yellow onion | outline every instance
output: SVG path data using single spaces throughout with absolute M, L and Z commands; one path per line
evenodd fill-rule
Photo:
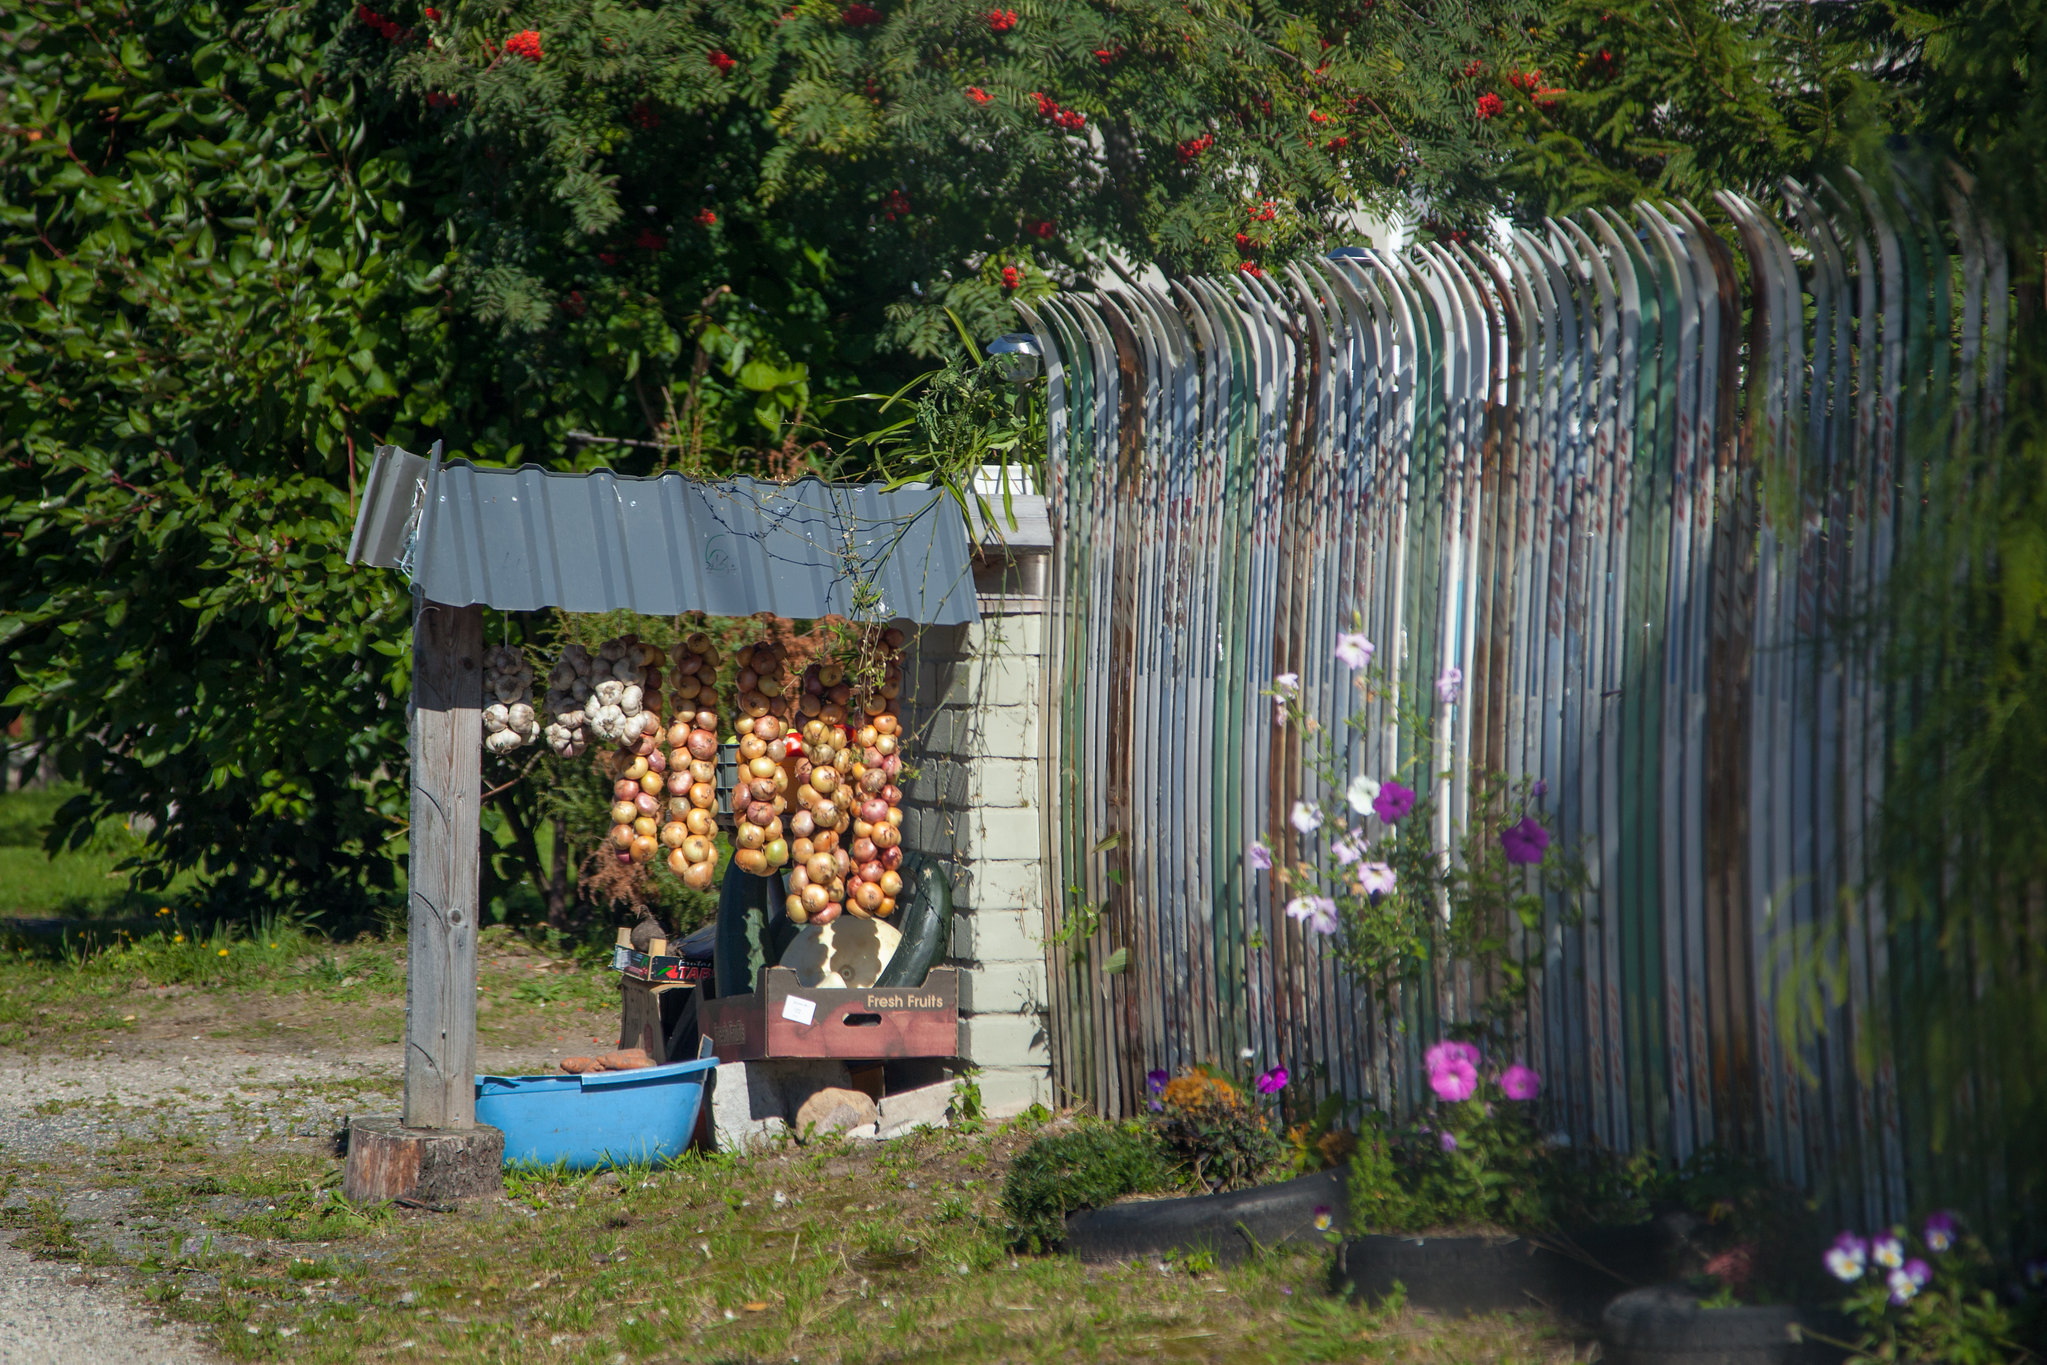
M 672 849 L 686 848 L 692 837 L 681 822 L 670 822 L 663 825 L 659 832 L 659 838 L 664 845 Z
M 612 822 L 616 825 L 628 825 L 637 817 L 638 811 L 636 803 L 632 801 L 619 801 L 614 804 L 611 809 Z
M 767 841 L 762 850 L 770 867 L 780 867 L 788 863 L 790 856 L 789 844 L 779 837 Z
M 767 837 L 765 829 L 746 821 L 741 821 L 735 826 L 734 839 L 739 847 L 745 849 L 759 849 L 765 846 Z
M 692 807 L 684 817 L 684 823 L 692 834 L 708 837 L 714 834 L 717 827 L 715 815 L 708 809 Z
M 898 872 L 891 870 L 886 870 L 881 873 L 878 883 L 885 897 L 893 898 L 900 894 L 903 887 L 903 880 Z
M 682 873 L 685 884 L 695 891 L 706 891 L 711 887 L 715 874 L 715 863 L 710 860 L 689 865 Z
M 631 823 L 616 823 L 612 831 L 612 843 L 621 850 L 629 850 L 636 833 Z
M 641 835 L 634 838 L 630 844 L 629 851 L 634 862 L 645 863 L 652 860 L 659 846 L 656 840 L 649 836 Z

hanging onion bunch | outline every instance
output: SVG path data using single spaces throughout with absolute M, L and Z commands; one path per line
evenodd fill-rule
M 485 748 L 491 753 L 505 755 L 537 739 L 542 731 L 538 716 L 529 699 L 533 684 L 533 673 L 522 652 L 513 646 L 500 644 L 485 651 L 482 673 L 485 706 L 482 713 Z
M 697 631 L 670 652 L 674 673 L 668 696 L 674 719 L 663 737 L 668 747 L 664 785 L 667 795 L 666 818 L 659 835 L 669 869 L 694 890 L 708 891 L 716 873 L 717 779 L 720 719 L 717 709 L 716 672 L 722 659 L 709 636 Z
M 658 837 L 669 770 L 659 742 L 664 736 L 660 717 L 654 706 L 662 681 L 659 650 L 628 635 L 602 645 L 594 662 L 590 706 L 584 722 L 599 738 L 616 741 L 621 747 L 609 762 L 614 775 L 613 844 L 621 862 L 650 863 L 663 845 Z
M 737 700 L 741 714 L 736 723 L 740 772 L 732 798 L 735 827 L 734 864 L 752 875 L 764 876 L 788 864 L 793 854 L 782 817 L 789 808 L 788 794 L 794 780 L 786 765 L 791 756 L 786 722 L 771 712 L 784 690 L 779 677 L 786 661 L 776 645 L 765 641 L 737 651 Z
M 804 716 L 801 756 L 793 763 L 798 811 L 790 821 L 792 869 L 786 911 L 795 923 L 829 923 L 845 911 L 859 917 L 888 917 L 902 888 L 901 857 L 900 725 L 893 708 L 902 682 L 896 657 L 906 637 L 894 628 L 871 637 L 863 654 L 879 664 L 878 679 L 868 690 L 857 690 L 843 662 L 829 661 L 811 665 L 803 676 L 797 710 Z
M 585 708 L 592 696 L 596 663 L 581 643 L 570 643 L 563 651 L 550 672 L 545 708 L 550 719 L 545 732 L 548 746 L 561 757 L 575 757 L 584 753 L 592 737 L 585 723 Z

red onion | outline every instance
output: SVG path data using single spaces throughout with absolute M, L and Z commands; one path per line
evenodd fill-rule
M 889 808 L 888 804 L 879 797 L 870 797 L 860 805 L 860 818 L 872 824 L 878 824 L 886 821 Z

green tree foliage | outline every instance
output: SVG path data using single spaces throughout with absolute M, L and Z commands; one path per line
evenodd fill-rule
M 205 867 L 226 891 L 254 886 L 344 909 L 387 893 L 394 877 L 384 852 L 402 814 L 404 586 L 388 577 L 345 573 L 338 560 L 353 494 L 352 444 L 370 428 L 394 430 L 418 270 L 401 210 L 404 161 L 373 152 L 356 89 L 326 74 L 319 44 L 296 8 L 25 3 L 11 7 L 0 34 L 6 128 L 0 131 L 0 271 L 10 298 L 0 325 L 0 689 L 7 711 L 27 710 L 85 792 L 66 808 L 61 836 L 77 842 L 107 813 L 155 819 L 148 886 L 180 867 Z
M 1457 5 L 1310 4 L 1298 12 L 1211 0 L 1024 0 L 1022 9 L 960 0 L 885 5 L 729 0 L 648 7 L 616 0 L 545 0 L 521 5 L 453 4 L 403 30 L 373 12 L 342 35 L 337 51 L 389 94 L 393 115 L 419 119 L 417 202 L 449 235 L 452 305 L 476 326 L 476 344 L 447 354 L 451 441 L 493 455 L 553 445 L 578 424 L 668 441 L 696 468 L 702 451 L 793 450 L 800 419 L 856 388 L 895 389 L 914 358 L 938 358 L 956 345 L 948 308 L 982 338 L 1015 325 L 1011 303 L 1085 281 L 1109 252 L 1174 270 L 1254 268 L 1342 234 L 1358 211 L 1393 212 L 1430 195 L 1479 202 L 1486 145 L 1447 74 L 1490 41 L 1488 11 Z
M 1499 127 L 1503 157 L 1501 183 L 1522 218 L 1569 212 L 1591 204 L 1626 204 L 1639 197 L 1684 197 L 1704 204 L 1716 188 L 1766 194 L 1777 178 L 1871 156 L 1877 141 L 1909 110 L 1916 45 L 1875 5 L 1780 5 L 1754 0 L 1564 0 L 1546 5 L 1499 65 L 1468 70 L 1471 107 Z

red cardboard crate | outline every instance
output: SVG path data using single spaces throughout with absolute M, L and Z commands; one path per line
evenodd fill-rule
M 761 988 L 753 994 L 700 1001 L 699 1023 L 721 1062 L 777 1058 L 889 1059 L 956 1056 L 958 1047 L 957 970 L 943 967 L 930 970 L 923 985 L 835 989 L 800 987 L 793 971 L 779 966 L 766 969 Z

